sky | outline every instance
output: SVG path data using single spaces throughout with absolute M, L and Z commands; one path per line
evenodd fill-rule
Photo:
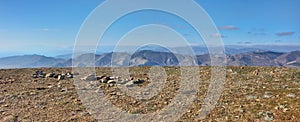
M 82 25 L 91 12 L 104 1 L 102 0 L 11 0 L 0 0 L 0 57 L 13 55 L 34 54 L 53 56 L 63 54 L 71 53 L 78 33 Z M 225 45 L 300 45 L 300 0 L 228 0 L 224 1 L 216 0 L 195 0 L 208 14 L 212 19 L 219 30 L 220 34 L 212 35 L 218 38 L 222 38 Z M 153 10 L 145 10 L 129 14 L 116 21 L 107 31 L 100 42 L 104 46 L 111 46 L 116 44 L 122 36 L 136 28 L 140 27 L 146 24 L 159 24 L 169 26 L 182 35 L 188 41 L 190 45 L 203 45 L 201 38 L 195 31 L 190 24 L 186 22 L 177 16 L 165 12 Z M 142 38 L 151 39 L 151 35 L 146 35 L 140 34 L 139 41 L 150 41 Z M 170 46 L 178 46 L 175 40 L 169 39 L 176 43 L 170 43 Z M 124 43 L 128 45 L 135 45 L 134 40 L 133 43 Z M 189 13 L 192 15 L 197 14 L 196 10 L 195 13 Z

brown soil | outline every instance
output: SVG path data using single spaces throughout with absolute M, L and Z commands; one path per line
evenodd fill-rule
M 300 69 L 292 68 L 270 67 L 227 67 L 227 78 L 225 83 L 223 92 L 215 108 L 203 121 L 265 121 L 269 120 L 274 121 L 300 121 Z M 0 121 L 97 121 L 86 109 L 82 102 L 78 97 L 75 86 L 72 79 L 67 79 L 59 81 L 52 78 L 31 78 L 31 75 L 37 70 L 43 70 L 44 72 L 65 73 L 73 70 L 70 68 L 42 68 L 40 69 L 6 69 L 0 70 Z M 101 83 L 97 87 L 103 90 L 105 94 L 113 104 L 123 110 L 133 114 L 145 114 L 159 111 L 165 106 L 169 104 L 173 97 L 174 97 L 179 86 L 180 76 L 180 72 L 178 67 L 165 67 L 168 76 L 166 84 L 160 93 L 156 96 L 148 100 L 138 100 L 125 94 L 114 85 Z M 179 121 L 198 121 L 198 115 L 210 81 L 210 67 L 199 67 L 199 74 L 203 82 L 198 90 L 198 96 L 192 105 L 189 106 L 189 110 L 183 115 Z M 146 78 L 150 67 L 135 67 L 131 69 L 132 75 L 137 78 Z M 96 68 L 97 74 L 102 74 L 111 75 L 111 68 Z M 145 87 L 149 82 L 148 81 L 138 87 Z

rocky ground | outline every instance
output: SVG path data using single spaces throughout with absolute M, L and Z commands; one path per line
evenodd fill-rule
M 203 121 L 296 121 L 300 121 L 300 69 L 295 68 L 273 67 L 227 67 L 227 78 L 224 86 L 224 90 L 215 108 Z M 0 70 L 0 121 L 97 121 L 87 110 L 79 98 L 73 79 L 69 78 L 59 81 L 53 78 L 32 78 L 31 75 L 37 70 L 41 70 L 45 72 L 63 73 L 72 72 L 72 68 L 40 68 L 42 69 L 6 69 Z M 119 84 L 111 84 L 86 81 L 91 87 L 100 89 L 109 100 L 112 104 L 125 111 L 132 114 L 145 114 L 159 111 L 171 102 L 179 87 L 180 71 L 180 67 L 165 67 L 167 76 L 166 82 L 162 90 L 158 95 L 153 97 L 148 100 L 138 100 L 123 93 L 117 86 Z M 198 115 L 209 84 L 211 75 L 210 71 L 210 67 L 199 67 L 199 74 L 203 82 L 198 90 L 197 98 L 185 113 L 178 121 L 198 121 Z M 150 68 L 148 67 L 135 67 L 130 69 L 133 77 L 143 79 L 147 79 L 147 74 Z M 97 68 L 96 71 L 99 75 L 103 74 L 112 76 L 110 68 Z M 152 81 L 147 81 L 136 86 L 138 87 L 145 87 Z M 97 89 L 95 89 L 95 94 L 97 94 Z

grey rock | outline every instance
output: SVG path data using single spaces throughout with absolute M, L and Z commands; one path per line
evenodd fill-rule
M 90 81 L 90 84 L 93 86 L 99 86 L 100 85 L 99 81 Z
M 86 76 L 80 79 L 83 80 L 88 81 L 92 81 L 97 79 L 95 75 L 96 74 L 91 74 L 87 76 Z
M 249 95 L 245 97 L 248 99 L 256 99 L 258 97 L 255 96 Z
M 287 97 L 294 98 L 296 97 L 296 95 L 292 93 L 291 93 L 287 95 Z
M 274 114 L 271 112 L 267 111 L 265 116 L 264 119 L 266 121 L 273 121 L 274 119 Z
M 124 85 L 127 87 L 133 87 L 134 86 L 134 82 L 132 81 L 130 81 Z

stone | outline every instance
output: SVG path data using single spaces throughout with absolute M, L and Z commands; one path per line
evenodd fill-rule
M 249 95 L 245 97 L 248 99 L 256 99 L 258 97 L 255 96 Z
M 41 78 L 45 78 L 45 75 L 43 74 L 39 74 L 38 77 Z
M 271 96 L 267 94 L 265 94 L 264 93 L 263 98 L 271 98 Z
M 64 75 L 59 74 L 57 80 L 59 81 L 64 79 Z
M 30 77 L 34 78 L 38 78 L 38 75 L 36 74 L 32 74 L 32 76 Z
M 109 84 L 115 84 L 117 82 L 114 80 L 110 80 L 106 82 Z
M 279 105 L 280 110 L 281 109 L 283 109 L 287 106 L 283 105 Z
M 108 83 L 108 81 L 113 80 L 109 77 L 103 77 L 99 80 L 103 83 Z
M 234 71 L 231 69 L 226 70 L 231 73 Z
M 81 79 L 81 80 L 90 81 L 96 80 L 96 78 L 95 74 L 91 74 L 82 78 Z
M 259 70 L 256 70 L 251 73 L 254 75 L 259 75 Z
M 132 81 L 130 81 L 124 85 L 127 87 L 133 87 L 134 86 L 134 82 Z
M 69 72 L 68 72 L 64 75 L 68 78 L 73 78 L 73 74 Z
M 65 92 L 69 90 L 67 88 L 63 88 L 62 87 L 61 92 Z
M 145 82 L 145 80 L 138 79 L 138 80 L 132 82 L 135 84 L 141 84 Z
M 44 76 L 47 78 L 51 78 L 54 77 L 55 74 L 53 73 L 48 73 Z
M 240 109 L 239 111 L 240 113 L 244 113 L 247 112 L 243 109 Z
M 268 92 L 268 91 L 264 93 L 263 98 L 268 98 L 266 99 L 270 98 L 274 98 L 275 97 L 271 95 L 271 92 Z
M 262 111 L 261 110 L 258 114 L 258 116 L 263 116 L 264 112 Z
M 107 83 L 107 80 L 105 79 L 100 79 L 100 82 L 103 83 Z
M 268 111 L 264 114 L 266 114 L 264 118 L 265 121 L 273 121 L 274 117 L 274 114 L 271 112 Z
M 90 84 L 93 86 L 99 86 L 100 85 L 99 81 L 90 81 Z
M 287 95 L 287 97 L 294 98 L 296 97 L 296 95 L 292 93 L 291 93 Z
M 118 84 L 125 84 L 130 81 L 127 79 L 123 80 L 118 80 Z

